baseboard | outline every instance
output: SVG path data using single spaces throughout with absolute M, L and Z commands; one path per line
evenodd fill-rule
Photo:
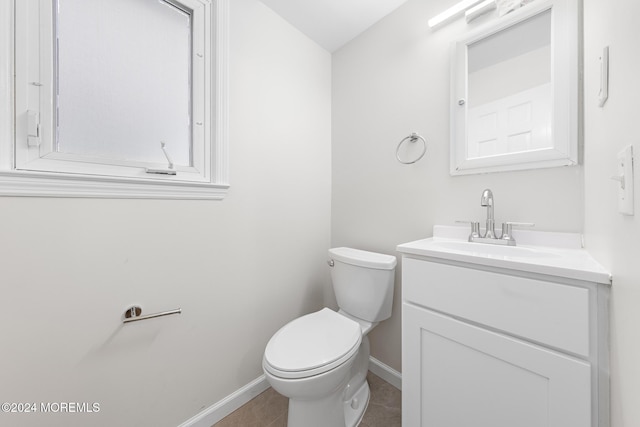
M 401 373 L 395 370 L 382 362 L 371 356 L 370 357 L 369 371 L 370 371 L 398 389 L 398 390 L 402 390 L 402 377 Z
M 262 375 L 208 408 L 207 408 L 188 420 L 182 423 L 179 427 L 210 427 L 267 389 L 269 385 L 264 374 Z
M 231 413 L 267 389 L 269 385 L 264 375 L 261 376 L 211 406 L 207 408 L 188 420 L 182 423 L 179 427 L 209 427 L 218 422 Z M 373 373 L 401 391 L 401 374 L 397 371 L 371 356 L 370 358 L 369 370 Z

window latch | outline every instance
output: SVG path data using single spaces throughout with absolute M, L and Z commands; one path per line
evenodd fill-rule
M 154 168 L 146 168 L 146 173 L 156 174 L 173 175 L 177 174 L 176 170 L 174 169 L 174 165 L 165 148 L 166 143 L 161 141 L 160 144 L 163 152 L 166 158 L 168 163 L 168 169 Z
M 39 112 L 35 111 L 27 110 L 27 142 L 29 147 L 36 147 L 40 145 L 40 125 Z

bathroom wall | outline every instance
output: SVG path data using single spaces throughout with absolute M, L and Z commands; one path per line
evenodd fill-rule
M 114 200 L 0 197 L 0 363 L 0 402 L 99 402 L 100 412 L 89 414 L 0 414 L 0 425 L 25 426 L 55 425 L 76 426 L 176 426 L 261 375 L 262 352 L 270 336 L 288 320 L 320 308 L 330 291 L 325 259 L 330 242 L 330 110 L 331 82 L 330 55 L 256 0 L 232 0 L 231 5 L 230 81 L 231 189 L 225 201 Z M 125 308 L 140 303 L 144 314 L 181 307 L 184 314 L 123 326 L 120 321 Z
M 496 221 L 534 222 L 537 230 L 583 231 L 583 166 L 451 177 L 449 171 L 449 52 L 451 42 L 469 29 L 462 19 L 436 30 L 429 30 L 427 20 L 456 2 L 452 0 L 410 0 L 401 7 L 333 55 L 332 154 L 333 181 L 332 186 L 332 246 L 346 245 L 393 254 L 397 244 L 430 236 L 434 224 L 453 224 L 455 220 L 483 220 L 487 216 L 480 204 L 480 195 L 486 187 L 494 191 Z M 401 350 L 400 281 L 397 276 L 393 316 L 371 332 L 372 355 L 397 370 L 401 371 Z M 394 158 L 398 141 L 415 131 L 428 139 L 428 152 L 422 160 L 412 165 L 402 165 Z
M 637 127 L 639 111 L 637 104 L 640 94 L 638 79 L 640 72 L 640 58 L 637 42 L 640 36 L 637 19 L 640 14 L 640 3 L 635 0 L 622 0 L 614 2 L 603 2 L 599 0 L 584 0 L 584 33 L 585 49 L 584 67 L 585 79 L 585 221 L 586 244 L 591 253 L 614 274 L 610 305 L 611 315 L 611 397 L 612 427 L 636 427 L 640 419 L 640 407 L 637 400 L 640 395 L 640 336 L 638 328 L 640 324 L 640 196 L 640 137 Z M 629 145 L 633 145 L 635 168 L 635 216 L 623 216 L 617 212 L 617 183 L 609 178 L 617 173 L 617 153 Z M 605 45 L 610 47 L 610 95 L 604 108 L 599 108 L 597 101 L 600 84 L 600 67 L 599 58 Z

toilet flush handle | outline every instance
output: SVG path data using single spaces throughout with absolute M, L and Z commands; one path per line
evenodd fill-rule
M 330 267 L 334 267 L 334 261 L 335 260 L 331 259 L 327 261 L 327 263 Z

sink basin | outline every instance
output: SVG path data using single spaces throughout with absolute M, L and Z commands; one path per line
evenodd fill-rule
M 419 240 L 398 245 L 397 250 L 406 255 L 466 264 L 470 267 L 477 266 L 512 270 L 601 283 L 611 283 L 611 274 L 593 259 L 583 247 L 580 234 L 570 233 L 527 231 L 513 231 L 518 246 L 506 246 L 475 242 L 468 242 L 469 227 L 441 226 L 434 226 L 433 237 Z
M 457 241 L 432 241 L 433 246 L 448 251 L 453 251 L 468 254 L 474 256 L 497 258 L 505 259 L 506 258 L 557 258 L 561 255 L 544 249 L 519 247 L 517 246 L 503 246 L 480 243 Z

